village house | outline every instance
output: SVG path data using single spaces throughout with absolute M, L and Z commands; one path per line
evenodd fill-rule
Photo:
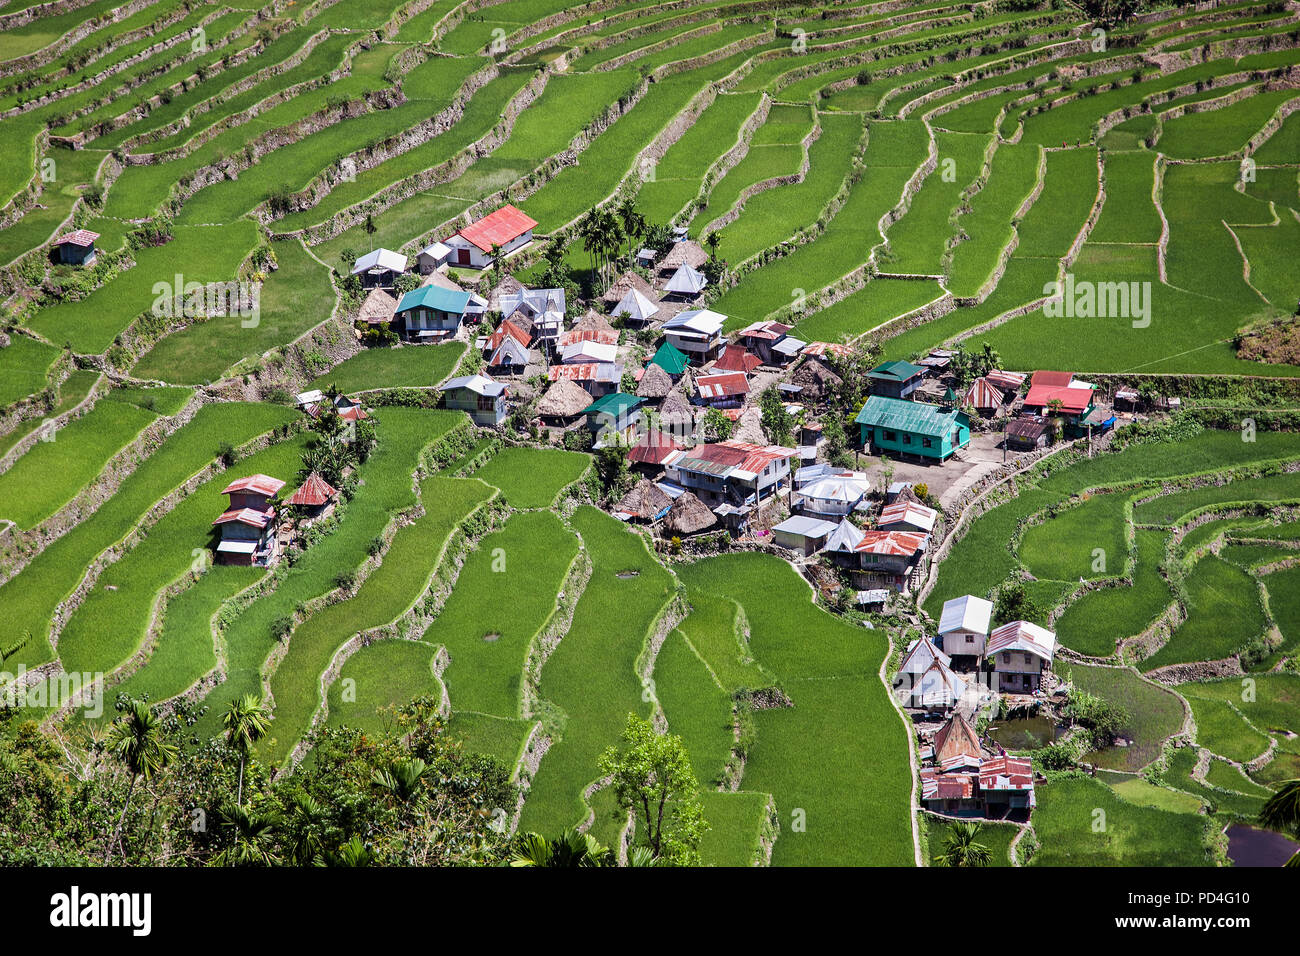
M 864 447 L 870 445 L 876 454 L 909 455 L 940 462 L 945 461 L 970 442 L 970 422 L 965 413 L 955 409 L 945 409 L 937 406 L 874 395 L 867 400 L 855 420 L 861 427 L 861 441 Z
M 395 313 L 395 320 L 401 336 L 408 341 L 435 341 L 454 337 L 460 327 L 470 295 L 468 291 L 454 291 L 438 285 L 426 285 L 403 294 Z
M 865 510 L 865 501 L 871 489 L 871 484 L 865 473 L 836 470 L 825 464 L 802 468 L 796 473 L 792 507 L 801 513 L 816 517 L 839 519 L 855 511 Z
M 922 747 L 922 758 L 932 765 L 920 770 L 922 788 L 921 799 L 928 810 L 955 816 L 981 816 L 996 819 L 1011 817 L 1022 819 L 1036 806 L 1031 758 L 987 753 L 967 720 L 959 713 L 955 713 L 935 734 L 932 743 Z
M 836 563 L 854 570 L 859 579 L 858 584 L 876 588 L 884 587 L 907 594 L 911 589 L 929 543 L 928 535 L 918 533 L 859 529 L 845 517 L 827 543 L 826 551 Z
M 792 327 L 775 321 L 762 321 L 751 324 L 737 333 L 738 341 L 748 350 L 758 356 L 764 364 L 773 365 L 778 364 L 773 351 L 774 346 L 786 338 Z
M 625 367 L 618 363 L 583 362 L 579 363 L 551 365 L 547 370 L 547 377 L 550 382 L 569 381 L 582 388 L 593 398 L 599 398 L 611 394 L 619 389 Z
M 775 497 L 784 497 L 789 490 L 790 461 L 797 453 L 795 449 L 778 446 L 765 446 L 734 440 L 703 444 L 669 454 L 664 461 L 668 477 L 674 483 L 693 492 L 706 503 L 757 504 Z
M 939 515 L 936 510 L 912 501 L 904 501 L 887 505 L 882 509 L 877 525 L 880 530 L 891 531 L 908 531 L 932 534 Z
M 924 670 L 917 674 L 900 674 L 900 679 L 895 692 L 901 706 L 925 712 L 943 712 L 957 707 L 968 693 L 968 683 L 937 656 Z
M 560 348 L 560 357 L 563 364 L 614 363 L 617 356 L 617 346 L 611 343 L 592 340 L 580 340 L 568 343 Z
M 53 243 L 57 253 L 57 261 L 61 264 L 87 266 L 94 266 L 97 256 L 95 242 L 101 235 L 86 229 L 78 229 L 58 237 Z
M 983 417 L 992 417 L 1000 410 L 1004 402 L 1004 393 L 985 377 L 979 377 L 974 380 L 961 397 L 961 405 L 975 409 Z
M 628 464 L 634 469 L 648 475 L 658 475 L 664 471 L 664 461 L 673 453 L 681 450 L 683 446 L 670 435 L 656 428 L 650 428 L 628 449 Z
M 707 278 L 700 272 L 687 265 L 682 265 L 673 274 L 664 286 L 665 296 L 684 301 L 692 301 L 701 293 L 708 284 Z
M 760 367 L 762 363 L 758 357 L 738 344 L 726 344 L 719 355 L 708 371 L 715 373 L 726 372 L 739 372 L 748 376 Z
M 444 244 L 452 250 L 451 265 L 484 270 L 494 263 L 493 247 L 498 248 L 503 256 L 507 256 L 529 244 L 533 238 L 533 230 L 539 223 L 512 205 L 507 204 L 492 213 L 461 229 L 445 240 Z
M 664 322 L 661 328 L 668 343 L 682 353 L 694 364 L 701 365 L 719 356 L 724 342 L 721 329 L 726 320 L 725 316 L 707 309 L 698 309 L 681 312 Z
M 1044 672 L 1051 668 L 1057 636 L 1045 628 L 1027 621 L 1013 621 L 994 630 L 988 637 L 986 655 L 997 678 L 997 688 L 1000 693 L 1033 694 L 1040 689 Z
M 531 336 L 509 320 L 504 320 L 492 334 L 486 337 L 483 350 L 485 354 L 487 366 L 494 374 L 521 374 L 529 363 Z
M 836 529 L 836 523 L 803 515 L 794 515 L 772 528 L 773 542 L 808 557 L 823 548 L 828 538 Z
M 514 291 L 501 293 L 496 301 L 504 319 L 511 320 L 521 327 L 526 323 L 531 336 L 539 346 L 553 347 L 563 331 L 564 318 L 566 313 L 566 298 L 564 289 L 530 289 L 521 287 Z
M 584 411 L 587 419 L 587 427 L 594 437 L 594 448 L 600 448 L 618 444 L 631 445 L 636 443 L 643 420 L 642 401 L 636 396 L 621 392 L 614 392 L 593 401 Z
M 471 375 L 450 379 L 438 388 L 443 395 L 447 409 L 467 411 L 475 424 L 486 427 L 495 427 L 503 422 L 507 414 L 506 400 L 507 386 L 482 375 Z
M 656 522 L 667 515 L 673 503 L 671 498 L 649 479 L 643 478 L 614 506 L 613 515 L 623 521 L 635 520 L 650 523 Z
M 436 241 L 417 253 L 415 261 L 418 274 L 428 276 L 439 270 L 447 264 L 452 254 L 452 249 L 444 243 Z
M 687 355 L 668 341 L 664 341 L 659 346 L 650 362 L 662 369 L 675 381 L 681 378 L 689 365 L 689 359 Z
M 388 329 L 393 326 L 398 304 L 397 300 L 385 290 L 377 287 L 371 290 L 363 301 L 358 312 L 357 321 L 372 327 Z
M 1031 376 L 1030 386 L 1023 405 L 1023 412 L 1045 417 L 1056 415 L 1064 421 L 1067 436 L 1076 437 L 1084 433 L 1086 426 L 1085 421 L 1094 408 L 1095 385 L 1075 379 L 1070 372 L 1037 371 Z
M 694 272 L 702 268 L 708 260 L 708 255 L 696 241 L 682 238 L 678 240 L 657 264 L 657 276 L 666 282 L 684 266 Z
M 337 503 L 338 491 L 315 472 L 311 472 L 285 503 L 295 507 L 305 520 L 314 521 L 328 516 Z
M 653 285 L 634 271 L 627 271 L 611 285 L 602 296 L 602 302 L 614 317 L 622 317 L 627 325 L 644 326 L 661 311 Z
M 363 289 L 378 288 L 392 290 L 398 277 L 405 273 L 408 261 L 405 255 L 384 248 L 380 248 L 367 253 L 356 260 L 351 270 L 351 275 L 359 276 Z
M 255 474 L 232 482 L 221 493 L 230 497 L 226 511 L 212 523 L 220 532 L 216 561 L 220 564 L 256 566 L 268 566 L 274 562 L 278 552 L 275 521 L 276 511 L 273 500 L 286 482 L 263 474 Z
M 993 602 L 969 594 L 944 602 L 938 629 L 939 638 L 945 652 L 951 657 L 973 658 L 976 664 L 983 659 L 994 607 Z
M 1023 416 L 1007 422 L 1004 432 L 1004 442 L 1007 448 L 1017 450 L 1030 451 L 1048 446 L 1051 430 L 1051 422 L 1040 416 Z
M 551 384 L 538 403 L 535 410 L 542 424 L 550 428 L 566 430 L 575 426 L 584 418 L 584 412 L 591 402 L 591 396 L 579 385 L 569 380 L 562 379 Z
M 925 369 L 902 360 L 881 363 L 867 373 L 869 391 L 872 396 L 877 395 L 895 399 L 907 399 L 921 385 L 925 374 Z
M 720 409 L 741 407 L 750 391 L 747 376 L 742 372 L 725 372 L 715 374 L 699 375 L 695 380 L 695 399 L 697 403 Z
M 915 680 L 928 671 L 937 661 L 946 666 L 951 666 L 951 658 L 927 638 L 918 638 L 910 643 L 903 654 L 898 670 L 899 679 Z

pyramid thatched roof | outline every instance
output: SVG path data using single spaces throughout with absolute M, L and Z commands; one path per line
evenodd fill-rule
M 716 521 L 715 515 L 701 500 L 692 493 L 688 491 L 680 495 L 673 504 L 665 519 L 665 527 L 672 532 L 684 534 L 692 534 L 703 530 L 713 525 Z
M 800 385 L 803 390 L 801 397 L 816 401 L 825 397 L 828 392 L 842 383 L 842 378 L 819 360 L 810 356 L 804 360 L 792 374 L 790 380 L 791 384 Z
M 366 297 L 362 303 L 358 315 L 358 320 L 372 325 L 387 324 L 393 320 L 398 304 L 397 300 L 391 295 L 379 288 L 374 288 Z
M 641 479 L 632 489 L 616 506 L 616 510 L 647 521 L 652 520 L 664 510 L 672 505 L 672 500 L 654 483 L 648 479 Z
M 684 240 L 676 243 L 672 248 L 657 265 L 660 272 L 668 273 L 675 272 L 681 265 L 686 265 L 694 269 L 698 269 L 708 261 L 708 255 L 698 243 L 692 240 Z
M 694 421 L 694 410 L 681 388 L 674 388 L 664 399 L 659 408 L 660 419 L 667 424 L 678 423 L 689 429 Z
M 672 390 L 673 384 L 672 380 L 668 373 L 658 365 L 652 364 L 646 368 L 636 390 L 637 397 L 656 399 L 664 398 Z
M 561 379 L 552 384 L 538 404 L 536 410 L 538 414 L 545 417 L 564 418 L 573 418 L 580 414 L 592 403 L 590 394 L 571 380 Z
M 612 331 L 613 327 L 606 318 L 592 310 L 588 310 L 577 322 L 574 326 L 574 331 L 588 331 L 607 330 Z
M 629 270 L 617 279 L 609 288 L 601 298 L 610 308 L 620 302 L 629 291 L 634 289 L 652 300 L 656 298 L 652 285 L 635 272 Z

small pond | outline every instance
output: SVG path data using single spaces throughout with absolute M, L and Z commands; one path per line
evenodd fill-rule
M 1038 749 L 1055 740 L 1063 731 L 1052 718 L 1044 716 L 1028 716 L 995 721 L 989 728 L 988 736 L 1009 751 L 1021 751 Z
M 1235 866 L 1250 867 L 1280 867 L 1300 849 L 1300 845 L 1279 833 L 1242 824 L 1232 824 L 1226 831 L 1229 840 L 1228 855 Z

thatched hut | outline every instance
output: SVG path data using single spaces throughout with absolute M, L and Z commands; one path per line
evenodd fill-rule
M 800 400 L 817 402 L 825 400 L 830 392 L 842 384 L 842 378 L 819 359 L 808 356 L 790 376 L 790 383 L 801 387 Z
M 636 395 L 641 398 L 652 399 L 664 399 L 673 388 L 673 383 L 670 375 L 658 365 L 652 364 L 646 368 L 636 390 Z
M 573 331 L 613 331 L 613 327 L 606 318 L 593 310 L 589 310 L 574 324 Z
M 716 516 L 701 500 L 692 493 L 688 491 L 680 495 L 673 503 L 664 521 L 664 527 L 672 533 L 690 535 L 707 529 L 716 523 Z
M 607 308 L 611 309 L 621 301 L 629 291 L 636 290 L 649 299 L 656 299 L 656 295 L 652 285 L 641 276 L 633 271 L 627 271 L 615 281 L 603 295 L 602 300 Z
M 590 394 L 571 380 L 561 379 L 550 386 L 536 407 L 537 414 L 549 425 L 567 426 L 579 418 L 584 410 L 590 406 L 592 400 Z
M 669 392 L 660 405 L 659 416 L 662 429 L 676 436 L 687 436 L 693 434 L 695 420 L 693 407 L 680 387 Z
M 673 501 L 656 484 L 648 479 L 644 478 L 639 481 L 633 487 L 615 507 L 615 511 L 628 515 L 636 519 L 647 521 L 653 521 L 671 508 Z
M 399 303 L 392 295 L 380 288 L 376 287 L 371 290 L 361 304 L 357 317 L 358 321 L 367 323 L 372 326 L 387 326 L 392 324 Z

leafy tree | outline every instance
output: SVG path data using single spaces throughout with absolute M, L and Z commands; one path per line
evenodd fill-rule
M 734 422 L 720 410 L 715 408 L 710 408 L 701 419 L 701 426 L 705 442 L 714 442 L 729 439 L 735 427 Z
M 236 805 L 242 805 L 244 772 L 247 761 L 252 755 L 254 747 L 267 733 L 273 719 L 263 699 L 254 694 L 246 694 L 232 701 L 222 719 L 226 742 L 239 756 L 239 778 Z
M 699 865 L 699 842 L 708 828 L 699 796 L 699 786 L 680 735 L 657 734 L 651 722 L 630 714 L 622 737 L 625 747 L 610 747 L 601 756 L 598 766 L 601 776 L 612 776 L 612 786 L 620 806 L 635 815 L 637 833 L 655 855 L 670 865 Z
M 987 867 L 992 859 L 989 847 L 976 841 L 983 826 L 979 822 L 969 821 L 956 821 L 950 825 L 947 838 L 942 851 L 936 861 L 940 866 L 951 867 Z
M 775 386 L 769 386 L 760 394 L 761 423 L 764 431 L 773 444 L 785 446 L 792 443 L 794 420 L 787 409 L 779 391 Z
M 596 455 L 595 464 L 598 477 L 605 494 L 611 497 L 618 495 L 626 488 L 630 475 L 627 448 L 620 443 L 614 443 L 601 448 Z
M 145 700 L 131 700 L 125 713 L 113 722 L 108 735 L 107 750 L 121 760 L 130 775 L 130 783 L 117 824 L 104 848 L 104 858 L 106 862 L 110 859 L 113 846 L 120 843 L 122 826 L 137 782 L 142 779 L 147 783 L 164 772 L 177 756 L 177 747 L 164 734 L 162 721 Z
M 222 823 L 234 836 L 230 845 L 216 854 L 213 861 L 216 865 L 237 867 L 260 866 L 272 866 L 280 861 L 275 836 L 276 817 L 272 813 L 254 810 L 236 804 L 224 807 L 222 811 Z
M 995 625 L 999 626 L 1017 620 L 1022 620 L 1034 623 L 1041 623 L 1044 616 L 1044 611 L 1028 592 L 1025 581 L 1017 579 L 1004 584 L 996 594 L 994 617 Z

